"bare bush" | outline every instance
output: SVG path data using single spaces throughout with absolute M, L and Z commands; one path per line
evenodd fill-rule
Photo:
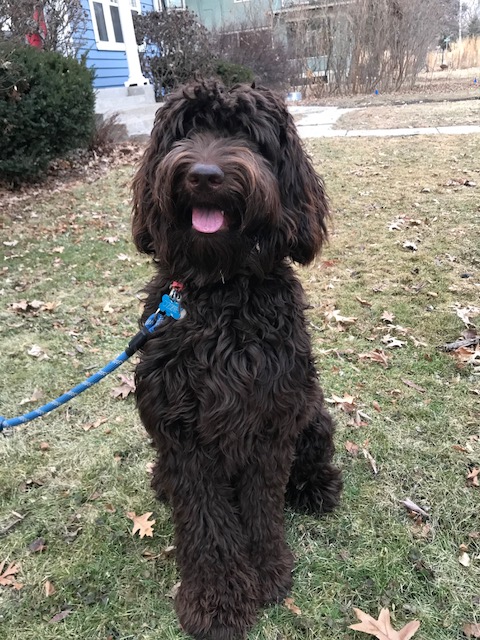
M 44 0 L 40 2 L 36 0 L 0 0 L 0 38 L 8 38 L 13 41 L 24 42 L 28 39 L 48 51 L 56 51 L 66 55 L 75 56 L 85 44 L 85 35 L 88 16 L 80 0 Z
M 264 26 L 253 21 L 246 20 L 240 23 L 232 24 L 226 24 L 212 34 L 214 51 L 218 57 L 243 66 L 252 70 L 257 81 L 264 85 L 275 88 L 284 88 L 288 83 L 288 62 L 287 48 L 275 33 L 271 26 Z
M 199 21 L 195 14 L 187 10 L 185 11 L 171 11 L 149 12 L 143 15 L 135 16 L 134 21 L 137 40 L 144 43 L 144 51 L 141 55 L 142 70 L 153 83 L 157 99 L 161 98 L 164 94 L 179 85 L 189 80 L 196 74 L 207 76 L 212 75 L 214 63 L 214 56 L 211 47 L 208 30 Z
M 418 74 L 425 66 L 428 50 L 437 39 L 445 19 L 445 10 L 438 11 L 438 0 L 351 0 L 316 11 L 312 18 L 312 11 L 299 9 L 295 21 L 291 21 L 289 36 L 289 49 L 297 64 L 297 78 L 295 84 L 306 85 L 309 92 L 363 93 L 398 90 L 404 85 L 413 84 Z

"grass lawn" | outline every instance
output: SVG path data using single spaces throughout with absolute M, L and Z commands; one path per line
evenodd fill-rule
M 311 331 L 323 386 L 337 420 L 337 457 L 346 477 L 342 508 L 322 520 L 286 512 L 287 536 L 297 558 L 293 596 L 301 615 L 282 606 L 265 609 L 248 640 L 360 640 L 367 636 L 347 629 L 355 621 L 353 606 L 377 617 L 380 607 L 389 607 L 396 629 L 413 619 L 422 621 L 417 640 L 461 640 L 464 623 L 480 623 L 480 490 L 466 480 L 470 470 L 480 467 L 480 381 L 478 364 L 463 364 L 437 347 L 460 337 L 466 326 L 454 309 L 480 305 L 480 189 L 455 182 L 467 179 L 480 185 L 480 136 L 374 140 L 327 139 L 309 144 L 319 170 L 325 177 L 335 214 L 331 242 L 313 266 L 299 271 L 310 298 Z M 171 591 L 178 579 L 173 557 L 164 551 L 173 541 L 169 510 L 153 500 L 147 465 L 154 456 L 135 411 L 133 398 L 114 399 L 111 392 L 120 383 L 115 375 L 61 409 L 0 439 L 0 560 L 20 565 L 15 578 L 24 588 L 0 587 L 0 636 L 12 640 L 180 640 L 184 638 L 173 611 Z M 148 260 L 137 256 L 130 241 L 128 187 L 134 169 L 124 165 L 90 184 L 74 183 L 56 190 L 36 190 L 5 203 L 0 271 L 0 412 L 10 418 L 62 393 L 122 350 L 135 329 L 140 307 L 137 294 L 152 272 Z M 154 538 L 132 537 L 127 512 L 154 512 Z M 408 498 L 424 509 L 429 517 L 413 517 L 399 502 Z M 376 461 L 377 475 L 362 448 Z
M 464 100 L 463 101 L 380 106 L 374 109 L 370 108 L 365 108 L 343 115 L 334 125 L 334 129 L 372 129 L 418 127 L 438 127 L 460 125 L 478 125 L 480 121 L 480 100 Z

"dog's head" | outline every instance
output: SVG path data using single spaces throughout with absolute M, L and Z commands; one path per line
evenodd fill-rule
M 281 98 L 267 89 L 238 85 L 227 92 L 221 84 L 211 81 L 189 85 L 172 94 L 158 111 L 150 142 L 134 181 L 133 237 L 138 250 L 151 254 L 177 279 L 193 280 L 199 283 L 227 278 L 242 269 L 264 274 L 277 262 L 288 257 L 304 265 L 314 258 L 326 236 L 327 202 L 323 186 L 301 144 L 293 120 Z

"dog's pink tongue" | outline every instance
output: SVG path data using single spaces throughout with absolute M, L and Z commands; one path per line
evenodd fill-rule
M 222 211 L 214 209 L 198 208 L 192 208 L 192 225 L 195 230 L 204 233 L 214 233 L 220 229 L 221 229 L 224 223 L 224 215 Z

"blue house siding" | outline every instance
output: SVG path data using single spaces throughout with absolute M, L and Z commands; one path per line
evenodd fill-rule
M 87 66 L 95 69 L 95 78 L 94 85 L 95 89 L 106 88 L 123 87 L 129 76 L 127 60 L 125 51 L 114 51 L 102 49 L 98 49 L 95 37 L 92 20 L 90 13 L 90 6 L 88 0 L 82 0 L 82 5 L 87 12 L 88 16 L 87 29 L 85 35 L 85 46 L 79 51 L 79 56 L 86 56 Z M 153 10 L 153 0 L 145 0 L 145 2 L 141 2 L 142 13 Z

